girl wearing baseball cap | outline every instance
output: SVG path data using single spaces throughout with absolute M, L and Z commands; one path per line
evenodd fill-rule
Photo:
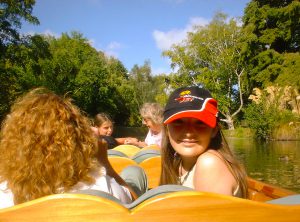
M 160 181 L 160 185 L 169 184 L 179 184 L 201 191 L 211 192 L 240 197 L 247 197 L 247 189 L 246 174 L 244 169 L 238 162 L 229 148 L 224 137 L 221 132 L 218 122 L 218 114 L 217 101 L 213 98 L 208 90 L 195 86 L 185 87 L 176 89 L 170 96 L 165 108 L 163 117 L 164 129 L 162 145 L 162 169 Z

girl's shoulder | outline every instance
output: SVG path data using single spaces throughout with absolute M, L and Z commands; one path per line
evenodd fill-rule
M 215 150 L 207 150 L 207 151 L 203 153 L 198 157 L 196 165 L 198 166 L 196 167 L 200 167 L 203 169 L 208 168 L 208 169 L 212 168 L 216 168 L 221 167 L 221 168 L 226 167 L 226 164 L 223 158 L 220 153 Z

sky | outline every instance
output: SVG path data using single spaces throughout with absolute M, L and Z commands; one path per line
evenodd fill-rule
M 167 73 L 171 72 L 170 63 L 169 59 L 162 56 L 162 52 L 169 49 L 172 44 L 179 43 L 186 38 L 186 33 L 192 30 L 193 25 L 207 25 L 218 11 L 226 14 L 230 17 L 241 17 L 247 4 L 251 0 L 36 0 L 32 14 L 39 19 L 41 25 L 31 25 L 25 22 L 23 23 L 21 32 L 25 34 L 31 34 L 35 33 L 44 34 L 48 34 L 58 37 L 63 33 L 68 33 L 75 31 L 82 33 L 83 37 L 87 38 L 92 46 L 96 49 L 104 52 L 109 56 L 113 56 L 119 59 L 129 71 L 136 65 L 142 66 L 145 61 L 150 61 L 152 72 L 154 74 Z

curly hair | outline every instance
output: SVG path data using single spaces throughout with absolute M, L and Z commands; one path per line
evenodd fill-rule
M 140 110 L 140 114 L 142 117 L 143 118 L 147 118 L 151 119 L 154 123 L 158 125 L 162 124 L 163 116 L 163 109 L 160 104 L 156 103 L 144 103 Z
M 88 118 L 84 116 L 76 106 L 71 103 L 71 99 L 61 97 L 43 88 L 39 88 L 31 91 L 24 96 L 18 99 L 12 107 L 10 115 L 7 116 L 2 125 L 0 140 L 0 182 L 7 181 L 7 187 L 11 190 L 14 195 L 14 202 L 17 204 L 41 197 L 47 195 L 64 192 L 69 190 L 80 181 L 90 184 L 94 182 L 94 178 L 89 174 L 100 167 L 99 163 L 95 157 L 98 151 L 97 140 L 93 135 Z

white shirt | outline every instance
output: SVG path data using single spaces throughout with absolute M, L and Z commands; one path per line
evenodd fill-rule
M 131 195 L 129 191 L 126 187 L 120 185 L 114 180 L 116 179 L 109 177 L 111 176 L 106 175 L 106 170 L 103 166 L 100 171 L 102 175 L 98 174 L 100 173 L 95 172 L 91 174 L 95 179 L 95 183 L 90 185 L 86 184 L 82 182 L 78 182 L 73 188 L 70 192 L 73 192 L 79 190 L 85 190 L 90 189 L 103 191 L 108 193 L 114 196 L 120 200 L 124 203 L 130 203 L 132 202 Z M 7 182 L 5 181 L 0 184 L 0 209 L 8 207 L 14 206 L 13 198 L 13 194 L 10 189 L 7 189 Z
M 149 130 L 145 139 L 145 143 L 148 145 L 159 145 L 157 146 L 161 147 L 162 137 L 162 132 L 158 133 L 159 134 L 154 134 Z

